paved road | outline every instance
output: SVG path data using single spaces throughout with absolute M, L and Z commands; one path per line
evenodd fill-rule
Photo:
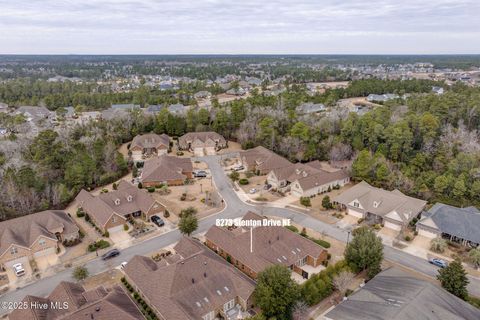
M 219 218 L 235 218 L 243 215 L 246 211 L 250 210 L 261 214 L 289 218 L 298 223 L 325 234 L 343 242 L 347 242 L 347 232 L 333 225 L 329 225 L 302 213 L 288 209 L 249 205 L 241 201 L 233 189 L 230 180 L 226 176 L 220 164 L 218 156 L 208 156 L 200 159 L 208 163 L 213 179 L 218 190 L 221 194 L 227 205 L 224 211 L 200 221 L 198 233 L 205 232 Z M 181 236 L 179 230 L 173 230 L 169 232 L 121 250 L 121 255 L 106 262 L 98 258 L 85 264 L 91 274 L 98 274 L 120 264 L 121 262 L 130 260 L 135 255 L 146 255 L 154 251 L 177 242 Z M 15 291 L 9 292 L 1 296 L 0 301 L 21 301 L 26 295 L 47 296 L 60 281 L 75 281 L 71 276 L 72 270 L 66 269 L 50 277 L 39 280 Z M 391 247 L 384 246 L 384 254 L 386 259 L 430 276 L 434 277 L 437 273 L 438 269 L 420 258 Z M 474 295 L 480 296 L 480 279 L 470 278 L 469 292 Z M 0 309 L 0 316 L 10 311 Z

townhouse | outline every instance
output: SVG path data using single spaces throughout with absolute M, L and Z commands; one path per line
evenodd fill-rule
M 44 256 L 56 254 L 60 244 L 64 241 L 71 241 L 79 238 L 79 229 L 68 214 L 66 212 L 57 210 L 49 210 L 32 214 L 1 222 L 0 223 L 0 266 L 4 268 L 9 268 L 17 263 L 28 264 L 30 260 Z
M 287 166 L 291 164 L 288 160 L 280 156 L 266 148 L 262 146 L 258 146 L 251 149 L 240 151 L 240 158 L 243 165 L 247 171 L 251 171 L 256 173 L 259 175 L 266 175 L 271 171 L 275 169 L 280 168 Z
M 259 273 L 268 267 L 277 264 L 283 265 L 289 268 L 306 279 L 319 272 L 322 262 L 326 260 L 328 255 L 327 250 L 310 240 L 284 227 L 278 226 L 236 227 L 225 228 L 216 226 L 212 226 L 207 232 L 205 236 L 206 240 L 206 245 L 250 277 L 255 280 Z M 242 219 L 245 221 L 250 220 L 262 220 L 264 218 L 252 212 L 248 212 Z
M 170 139 L 168 135 L 164 134 L 159 135 L 152 133 L 147 134 L 135 136 L 130 145 L 129 149 L 131 153 L 132 158 L 135 162 L 140 161 L 147 157 L 152 156 L 167 154 L 170 148 Z
M 211 320 L 220 318 L 225 319 L 242 319 L 248 317 L 246 312 L 252 305 L 252 297 L 255 287 L 255 282 L 243 274 L 196 240 L 184 236 L 174 248 L 174 254 L 167 255 L 158 262 L 148 257 L 136 256 L 129 261 L 124 270 L 126 279 L 155 312 L 159 318 L 180 320 L 187 319 L 196 319 Z
M 122 231 L 124 225 L 128 219 L 141 218 L 148 221 L 153 214 L 160 214 L 165 211 L 165 207 L 146 192 L 146 190 L 139 189 L 126 181 L 122 180 L 119 184 L 116 190 L 95 196 L 84 190 L 79 193 L 76 198 L 76 204 L 78 208 L 82 208 L 89 217 L 95 224 L 99 228 L 104 232 L 108 231 L 110 233 Z
M 191 132 L 181 136 L 178 140 L 178 146 L 180 150 L 187 150 L 193 152 L 196 156 L 211 155 L 215 154 L 219 150 L 227 147 L 227 142 L 224 137 L 219 134 L 215 132 Z
M 192 179 L 193 175 L 193 165 L 190 158 L 182 158 L 164 155 L 145 161 L 144 166 L 140 175 L 139 178 L 143 185 L 147 187 L 150 186 L 154 186 L 164 184 L 171 186 L 184 184 L 186 179 Z

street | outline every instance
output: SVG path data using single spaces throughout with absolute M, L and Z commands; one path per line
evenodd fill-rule
M 208 163 L 215 185 L 226 203 L 226 208 L 219 213 L 200 220 L 197 233 L 205 232 L 219 218 L 234 218 L 242 216 L 249 210 L 261 214 L 288 218 L 297 223 L 308 227 L 343 242 L 347 242 L 347 232 L 333 225 L 330 225 L 299 212 L 283 208 L 276 208 L 264 206 L 254 206 L 242 202 L 233 189 L 230 181 L 220 164 L 220 156 L 207 156 L 199 159 Z M 85 265 L 91 275 L 97 274 L 119 265 L 124 261 L 128 261 L 135 255 L 146 255 L 154 251 L 177 242 L 181 236 L 180 231 L 177 229 L 121 250 L 121 255 L 105 262 L 98 258 L 87 263 Z M 26 295 L 45 296 L 62 281 L 75 281 L 72 277 L 72 268 L 62 271 L 50 277 L 39 280 L 31 284 L 1 296 L 1 300 L 10 302 L 21 301 Z M 432 277 L 436 276 L 438 268 L 431 265 L 427 261 L 389 246 L 384 246 L 384 255 L 385 259 L 399 264 Z M 480 296 L 480 280 L 469 276 L 470 282 L 468 288 L 471 295 Z M 1 309 L 0 316 L 11 311 Z

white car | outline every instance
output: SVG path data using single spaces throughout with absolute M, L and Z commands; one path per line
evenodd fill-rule
M 253 188 L 249 190 L 250 195 L 251 194 L 255 194 L 257 191 L 257 189 Z
M 21 277 L 21 276 L 25 275 L 25 271 L 22 264 L 21 263 L 17 263 L 12 266 L 15 273 L 17 277 Z

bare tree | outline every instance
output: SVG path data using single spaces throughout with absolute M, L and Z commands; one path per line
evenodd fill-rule
M 306 303 L 305 302 L 300 300 L 301 301 L 297 301 L 293 307 L 293 319 L 296 320 L 307 320 L 309 317 L 308 307 Z
M 353 150 L 351 146 L 340 142 L 340 143 L 335 144 L 331 149 L 329 155 L 329 159 L 332 161 L 338 161 L 347 160 L 351 159 Z
M 349 271 L 341 271 L 333 280 L 333 284 L 336 289 L 343 295 L 348 288 L 349 284 L 350 284 L 354 277 L 353 273 Z

